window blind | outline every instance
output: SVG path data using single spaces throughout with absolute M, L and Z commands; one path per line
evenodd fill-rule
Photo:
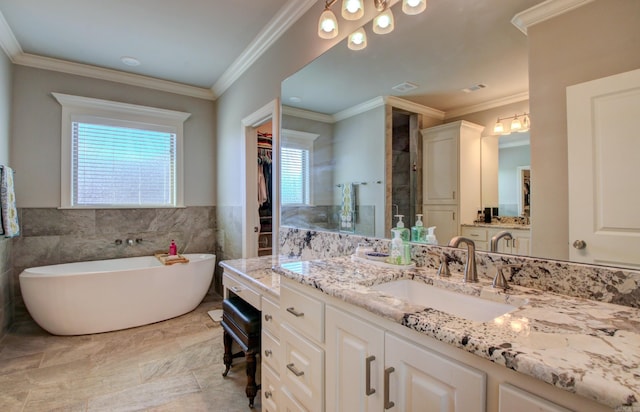
M 310 204 L 310 189 L 309 150 L 283 147 L 281 150 L 281 200 L 282 204 Z
M 72 204 L 78 206 L 133 206 L 175 206 L 176 164 L 176 133 L 80 122 L 72 122 Z

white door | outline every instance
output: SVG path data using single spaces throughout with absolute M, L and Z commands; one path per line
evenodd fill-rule
M 640 116 L 640 69 L 568 87 L 567 92 L 568 157 L 569 189 L 569 225 L 570 257 L 572 261 L 636 268 L 640 268 L 640 190 L 640 134 L 637 129 Z

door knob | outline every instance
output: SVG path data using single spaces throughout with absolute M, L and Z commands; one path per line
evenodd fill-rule
M 586 246 L 586 242 L 582 240 L 577 240 L 573 242 L 573 247 L 577 249 L 584 249 Z

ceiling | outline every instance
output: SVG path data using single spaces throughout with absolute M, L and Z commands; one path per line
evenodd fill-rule
M 255 48 L 259 48 L 301 16 L 317 0 L 180 0 L 55 0 L 0 0 L 0 44 L 14 63 L 38 66 L 55 65 L 63 68 L 65 61 L 158 79 L 207 90 L 211 89 L 243 59 L 255 57 Z M 124 56 L 134 57 L 142 63 L 138 67 L 126 66 L 120 59 Z M 68 65 L 70 71 L 78 66 Z
M 215 99 L 292 24 L 313 6 L 323 6 L 319 0 L 180 0 L 0 0 L 0 45 L 14 63 L 104 78 Z M 302 79 L 307 95 L 317 101 L 330 101 L 341 94 L 344 107 L 349 107 L 364 92 L 371 96 L 397 95 L 443 111 L 449 111 L 488 100 L 526 94 L 528 87 L 526 36 L 509 22 L 515 14 L 542 2 L 542 0 L 430 0 L 426 12 L 416 16 L 405 16 L 395 5 L 396 31 L 384 36 L 370 34 L 369 47 L 360 53 L 348 50 L 343 42 L 309 66 L 310 70 L 330 75 L 332 87 L 326 87 L 326 83 Z M 420 85 L 418 90 L 402 95 L 389 89 L 404 80 Z M 465 93 L 460 90 L 478 83 L 487 84 L 487 88 L 475 93 Z M 328 103 L 323 107 L 311 108 L 325 113 L 336 113 L 335 103 Z M 120 59 L 125 56 L 134 57 L 142 63 L 138 66 L 127 66 Z M 400 54 L 391 59 L 381 59 L 391 50 Z M 340 2 L 332 6 L 338 15 Z M 286 89 L 282 101 L 287 104 Z

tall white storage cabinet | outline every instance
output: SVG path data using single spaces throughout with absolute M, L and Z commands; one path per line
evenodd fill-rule
M 460 233 L 460 224 L 473 222 L 477 216 L 477 212 L 481 207 L 481 169 L 480 148 L 481 134 L 485 127 L 466 121 L 458 121 L 420 130 L 423 137 L 423 210 L 425 226 L 436 226 L 436 235 L 440 244 L 447 244 L 449 240 Z

